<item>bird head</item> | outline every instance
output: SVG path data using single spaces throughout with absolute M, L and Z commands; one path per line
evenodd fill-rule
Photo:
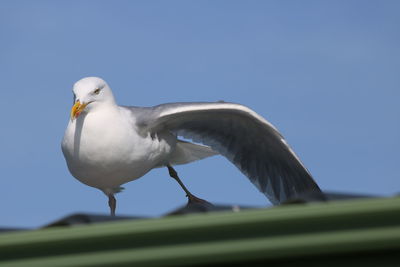
M 85 112 L 89 112 L 89 110 L 97 108 L 106 105 L 115 105 L 114 97 L 110 88 L 106 82 L 102 79 L 97 77 L 87 77 L 80 80 L 74 84 L 73 89 L 74 97 L 73 106 L 71 110 L 71 120 L 78 118 L 81 113 Z

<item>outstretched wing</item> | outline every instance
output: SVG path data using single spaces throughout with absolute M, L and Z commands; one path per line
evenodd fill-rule
M 137 117 L 137 128 L 145 134 L 148 132 L 155 133 L 166 130 L 207 145 L 227 158 L 241 170 L 261 192 L 265 194 L 274 205 L 287 200 L 299 198 L 308 194 L 315 194 L 323 196 L 317 184 L 278 131 L 272 124 L 250 109 L 242 105 L 230 103 L 174 103 L 160 105 L 149 109 L 141 116 Z

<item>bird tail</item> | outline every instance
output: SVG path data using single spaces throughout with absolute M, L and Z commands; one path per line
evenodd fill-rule
M 215 155 L 219 154 L 210 148 L 210 147 L 202 145 L 195 144 L 188 142 L 180 140 L 178 140 L 175 150 L 171 156 L 169 160 L 169 164 L 173 165 L 177 165 L 184 164 L 199 160 Z

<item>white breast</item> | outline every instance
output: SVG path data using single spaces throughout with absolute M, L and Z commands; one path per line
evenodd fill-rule
M 153 139 L 150 135 L 143 137 L 138 134 L 135 127 L 135 118 L 127 111 L 121 108 L 111 110 L 103 109 L 83 114 L 75 120 L 70 122 L 65 133 L 62 143 L 62 149 L 70 171 L 74 177 L 86 184 L 103 190 L 117 188 L 122 184 L 140 177 L 166 160 L 174 148 L 176 143 L 176 137 L 167 134 Z

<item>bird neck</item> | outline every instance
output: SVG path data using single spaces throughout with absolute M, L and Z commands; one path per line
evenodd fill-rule
M 109 101 L 100 102 L 96 103 L 90 107 L 90 112 L 108 112 L 108 113 L 117 111 L 118 109 L 118 105 L 113 101 L 115 100 L 107 100 Z

